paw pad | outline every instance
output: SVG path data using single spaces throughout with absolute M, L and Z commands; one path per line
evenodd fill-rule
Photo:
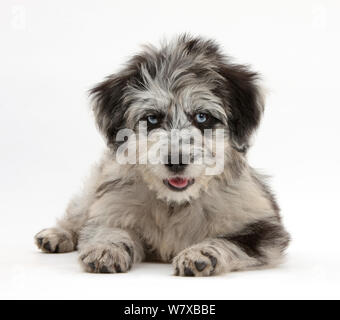
M 196 269 L 200 272 L 204 270 L 206 268 L 207 264 L 205 262 L 199 261 L 195 261 L 195 265 Z
M 209 276 L 214 274 L 218 261 L 216 256 L 216 252 L 214 252 L 208 248 L 200 248 L 200 246 L 196 246 L 186 249 L 181 252 L 174 258 L 173 263 L 175 270 L 175 275 L 180 276 L 185 276 L 189 277 L 196 276 Z

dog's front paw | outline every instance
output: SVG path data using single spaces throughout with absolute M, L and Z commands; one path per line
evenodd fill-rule
M 175 269 L 175 276 L 209 276 L 215 274 L 217 268 L 219 263 L 219 260 L 217 252 L 208 247 L 198 245 L 188 248 L 182 251 L 175 257 L 173 261 L 173 265 Z
M 112 243 L 110 244 L 95 244 L 87 246 L 81 250 L 79 258 L 81 264 L 85 270 L 85 271 L 95 273 L 119 273 L 126 272 L 131 269 L 133 262 L 133 256 L 134 252 L 133 247 L 125 243 Z
M 50 253 L 62 253 L 69 252 L 75 250 L 75 244 L 70 233 L 65 230 L 58 228 L 48 228 L 50 229 L 45 229 L 36 234 L 35 238 L 35 242 L 39 249 L 45 252 Z

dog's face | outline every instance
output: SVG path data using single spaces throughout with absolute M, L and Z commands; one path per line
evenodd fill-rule
M 109 77 L 91 91 L 94 98 L 94 110 L 98 126 L 105 137 L 109 147 L 117 154 L 122 146 L 135 149 L 136 163 L 131 166 L 131 170 L 136 170 L 151 189 L 157 193 L 158 197 L 170 201 L 183 202 L 199 196 L 201 190 L 208 187 L 210 180 L 217 175 L 230 179 L 239 173 L 251 134 L 258 126 L 263 108 L 263 102 L 257 84 L 257 74 L 243 66 L 231 64 L 226 57 L 222 55 L 214 42 L 183 36 L 159 49 L 148 47 L 140 54 L 133 57 L 122 71 Z M 130 139 L 125 143 L 120 134 L 126 130 L 134 135 L 134 139 Z

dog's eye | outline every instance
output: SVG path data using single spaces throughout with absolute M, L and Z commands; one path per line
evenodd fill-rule
M 202 129 L 214 128 L 214 126 L 220 121 L 208 113 L 200 112 L 198 113 L 196 113 L 193 117 L 193 122 L 198 128 L 204 130 Z
M 208 119 L 208 115 L 204 113 L 198 113 L 195 115 L 195 119 L 197 123 L 201 124 L 205 123 Z
M 149 115 L 147 118 L 147 120 L 150 124 L 154 125 L 158 124 L 159 121 L 157 117 L 153 115 Z

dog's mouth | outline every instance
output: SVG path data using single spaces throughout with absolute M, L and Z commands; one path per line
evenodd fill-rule
M 164 184 L 174 191 L 183 191 L 187 189 L 188 187 L 194 183 L 194 179 L 191 179 L 183 177 L 172 177 L 174 178 L 165 179 L 163 180 Z

